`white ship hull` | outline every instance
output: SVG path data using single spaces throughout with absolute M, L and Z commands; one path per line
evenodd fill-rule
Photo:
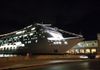
M 57 28 L 52 28 L 49 26 L 42 24 L 38 24 L 34 25 L 31 25 L 23 29 L 9 33 L 1 35 L 0 36 L 1 36 L 0 43 L 0 54 L 15 54 L 19 55 L 34 54 L 62 54 L 66 53 L 66 51 L 73 47 L 75 45 L 79 42 L 83 40 L 83 37 L 79 36 L 81 35 L 78 35 L 74 37 L 68 37 L 64 38 L 60 32 L 59 32 Z

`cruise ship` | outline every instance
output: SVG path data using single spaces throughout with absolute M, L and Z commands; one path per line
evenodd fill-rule
M 28 54 L 32 55 L 45 54 L 62 54 L 66 53 L 66 51 L 73 47 L 75 45 L 79 42 L 83 40 L 84 39 L 82 35 L 77 34 L 66 31 L 63 30 L 56 27 L 52 27 L 51 24 L 44 24 L 36 23 L 32 25 L 30 25 L 22 29 L 12 32 L 5 34 L 0 35 L 0 54 L 11 54 L 16 55 L 14 54 L 19 55 L 24 55 Z M 63 33 L 67 34 L 66 35 L 66 37 L 63 36 Z

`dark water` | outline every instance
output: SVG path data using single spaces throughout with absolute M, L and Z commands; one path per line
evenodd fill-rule
M 100 61 L 90 61 L 88 62 L 79 62 L 71 63 L 59 64 L 51 65 L 43 66 L 31 69 L 34 70 L 100 70 Z

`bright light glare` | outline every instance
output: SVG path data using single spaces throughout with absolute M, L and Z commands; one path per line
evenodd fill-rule
M 59 44 L 62 44 L 60 41 Z
M 20 42 L 16 42 L 13 44 L 5 44 L 2 46 L 0 46 L 0 48 L 4 48 L 2 49 L 6 48 L 10 49 L 11 47 L 16 49 L 16 48 L 20 46 L 23 47 L 26 45 L 24 44 L 23 44 Z
M 28 35 L 26 34 L 24 35 L 22 36 L 25 37 Z
M 80 58 L 88 58 L 88 56 L 80 56 Z
M 20 34 L 25 32 L 25 30 L 21 31 L 16 32 L 16 34 Z
M 54 63 L 65 62 L 65 60 L 57 60 L 53 61 L 49 61 L 49 63 Z
M 64 44 L 68 44 L 65 40 Z
M 14 57 L 18 55 L 6 54 L 0 54 L 0 57 Z
M 49 34 L 53 36 L 46 39 L 50 40 L 60 40 L 64 39 L 61 33 L 52 31 L 47 31 L 48 34 L 49 32 Z
M 53 42 L 53 44 L 61 44 L 61 42 Z
M 31 29 L 31 30 L 35 30 L 35 27 Z
M 34 33 L 30 33 L 30 36 L 34 35 L 32 34 Z
M 81 46 L 81 43 L 78 43 L 79 46 Z

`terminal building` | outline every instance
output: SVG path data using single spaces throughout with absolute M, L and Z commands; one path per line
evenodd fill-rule
M 73 46 L 70 50 L 66 51 L 66 53 L 71 54 L 92 54 L 90 53 L 95 54 L 93 53 L 98 54 L 100 54 L 100 34 L 97 34 L 97 40 L 92 40 L 79 42 L 77 45 Z
M 96 53 L 98 49 L 98 41 L 97 40 L 94 40 L 90 41 L 83 41 L 79 43 L 73 47 L 69 50 L 68 49 L 67 53 L 74 54 L 85 54 L 92 53 Z

